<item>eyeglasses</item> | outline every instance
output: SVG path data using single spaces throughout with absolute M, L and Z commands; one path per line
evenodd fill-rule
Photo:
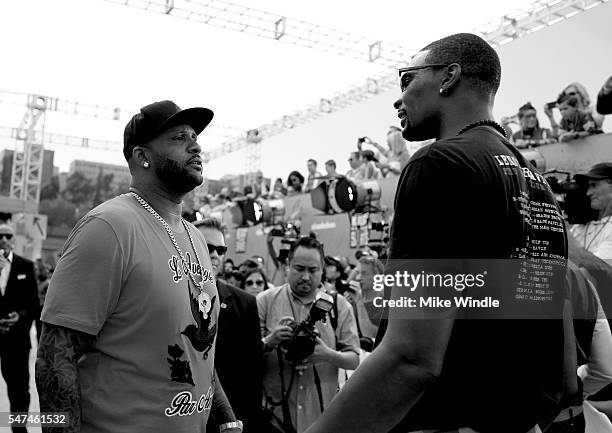
M 207 242 L 207 246 L 210 254 L 211 254 L 216 251 L 217 251 L 218 255 L 224 255 L 227 251 L 227 247 L 225 246 L 218 246 L 208 243 Z
M 13 234 L 7 233 L 0 233 L 0 239 L 4 238 L 3 237 L 7 239 L 7 240 L 11 240 L 13 236 Z
M 404 92 L 407 87 L 408 83 L 404 78 L 406 73 L 419 70 L 435 67 L 446 67 L 451 64 L 426 64 L 424 65 L 401 68 L 399 69 L 400 85 L 401 91 Z
M 246 286 L 251 286 L 253 285 L 262 286 L 264 285 L 264 281 L 262 280 L 247 280 L 245 283 Z

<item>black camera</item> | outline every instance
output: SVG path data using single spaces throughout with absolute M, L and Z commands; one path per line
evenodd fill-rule
M 588 184 L 571 179 L 570 173 L 554 170 L 543 173 L 561 208 L 565 214 L 569 224 L 584 224 L 597 219 L 597 211 L 592 209 L 589 198 L 586 193 L 588 188 Z M 559 180 L 554 174 L 561 174 L 565 175 L 565 180 Z
M 288 325 L 294 330 L 293 338 L 281 344 L 281 346 L 285 351 L 285 357 L 288 361 L 297 362 L 301 361 L 309 356 L 313 353 L 318 335 L 314 325 L 320 321 L 325 321 L 328 314 L 332 309 L 334 300 L 332 296 L 321 291 L 317 296 L 310 310 L 308 317 L 303 321 L 299 323 L 293 322 Z
M 284 246 L 279 251 L 277 257 L 278 262 L 285 264 L 288 258 L 289 252 L 291 248 L 298 240 L 300 235 L 300 228 L 296 225 L 288 222 L 284 222 L 270 230 L 269 235 L 271 237 L 281 237 L 280 243 Z

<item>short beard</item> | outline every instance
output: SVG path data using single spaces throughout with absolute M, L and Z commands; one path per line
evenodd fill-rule
M 439 122 L 434 118 L 427 118 L 422 120 L 420 124 L 416 127 L 412 125 L 408 119 L 406 119 L 407 127 L 402 129 L 402 136 L 405 140 L 413 142 L 430 140 L 434 138 L 438 140 L 440 132 Z
M 203 175 L 194 175 L 187 170 L 184 166 L 182 167 L 175 161 L 166 157 L 157 155 L 155 158 L 155 174 L 164 184 L 177 193 L 187 193 L 203 183 Z

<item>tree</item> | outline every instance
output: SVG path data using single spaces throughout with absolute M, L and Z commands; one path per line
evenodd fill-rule
M 90 179 L 80 172 L 77 171 L 69 176 L 66 181 L 66 186 L 62 194 L 63 198 L 75 205 L 78 208 L 91 208 L 92 201 L 95 188 Z
M 41 190 L 40 196 L 40 200 L 53 200 L 57 198 L 59 193 L 60 186 L 59 184 L 59 180 L 58 176 L 53 176 L 50 181 L 50 182 L 43 186 Z
M 42 214 L 47 215 L 49 226 L 64 226 L 72 228 L 77 221 L 76 206 L 68 201 L 60 197 L 53 199 L 46 199 L 39 202 L 39 213 Z
M 118 183 L 116 184 L 114 189 L 112 193 L 112 196 L 117 196 L 128 192 L 129 190 L 130 185 L 131 181 L 127 179 L 123 179 Z
M 93 199 L 93 207 L 95 207 L 107 200 L 113 196 L 112 182 L 115 174 L 110 173 L 103 175 L 101 168 L 100 170 L 95 187 L 95 191 Z

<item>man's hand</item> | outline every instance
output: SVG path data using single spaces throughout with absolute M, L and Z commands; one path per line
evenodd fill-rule
M 330 362 L 330 355 L 335 351 L 328 346 L 327 346 L 323 340 L 319 337 L 317 337 L 315 346 L 314 351 L 307 359 L 306 357 L 306 361 L 311 363 L 316 364 L 323 362 Z
M 264 338 L 265 343 L 270 346 L 275 347 L 282 343 L 282 342 L 290 340 L 293 336 L 294 331 L 291 327 L 285 324 L 289 320 L 295 320 L 291 317 L 284 317 L 279 320 L 278 326 L 272 330 L 270 334 Z
M 8 318 L 4 319 L 0 319 L 0 332 L 5 333 L 3 332 L 8 332 L 13 325 L 18 321 L 20 317 L 18 313 L 14 311 L 8 315 Z
M 603 86 L 603 90 L 604 94 L 608 94 L 612 93 L 612 76 L 610 76 L 606 81 Z
M 545 104 L 543 110 L 547 117 L 552 118 L 553 116 L 553 111 L 551 107 L 547 104 Z

